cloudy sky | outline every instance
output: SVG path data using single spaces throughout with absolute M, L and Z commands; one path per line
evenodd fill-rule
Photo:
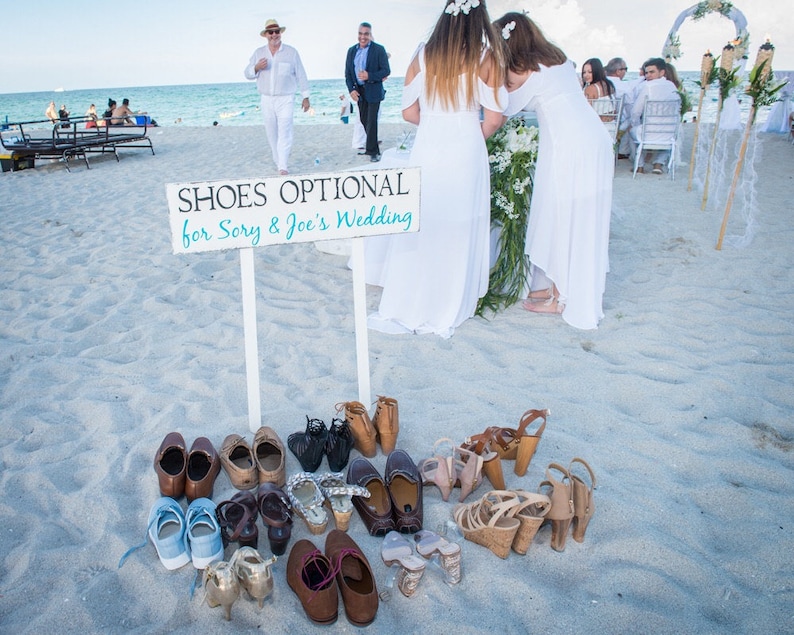
M 258 0 L 138 0 L 128 3 L 101 3 L 83 0 L 32 0 L 3 3 L 1 94 L 19 92 L 139 86 L 235 82 L 244 81 L 242 71 L 254 49 L 265 42 L 258 34 L 269 17 L 287 27 L 283 41 L 298 48 L 311 80 L 342 77 L 346 48 L 355 43 L 358 22 L 371 21 L 375 39 L 388 48 L 394 75 L 402 77 L 417 43 L 425 39 L 445 4 L 444 0 L 299 0 L 277 3 Z M 676 17 L 696 2 L 632 0 L 487 0 L 492 20 L 509 10 L 525 10 L 560 47 L 578 64 L 590 57 L 624 57 L 633 70 L 646 58 L 659 55 Z M 768 36 L 776 47 L 774 69 L 794 71 L 794 16 L 791 0 L 738 0 L 732 4 L 746 16 L 750 37 L 750 64 L 759 46 Z M 676 63 L 679 70 L 697 70 L 707 48 L 717 53 L 736 34 L 733 22 L 714 13 L 699 21 L 687 20 L 679 31 L 683 55 Z

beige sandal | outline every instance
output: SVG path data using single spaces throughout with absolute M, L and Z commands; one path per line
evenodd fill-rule
M 310 532 L 315 535 L 321 534 L 325 531 L 328 521 L 327 513 L 323 506 L 324 497 L 317 484 L 313 479 L 313 475 L 307 472 L 298 472 L 290 477 L 286 486 L 286 492 L 295 511 L 304 519 Z
M 521 503 L 518 497 L 514 492 L 503 490 L 495 490 L 485 494 L 479 501 L 467 505 L 457 504 L 453 511 L 454 519 L 466 539 L 490 549 L 493 553 L 501 558 L 506 559 L 509 554 L 514 538 L 520 527 L 520 521 L 512 516 L 513 509 Z
M 580 458 L 573 458 L 569 466 L 569 472 L 573 486 L 573 494 L 574 512 L 572 536 L 575 541 L 583 543 L 586 530 L 590 520 L 594 514 L 595 508 L 593 498 L 593 490 L 596 486 L 596 478 L 593 471 L 587 462 Z M 575 463 L 579 463 L 586 468 L 590 478 L 590 486 L 586 484 L 585 480 L 578 476 L 574 475 L 572 471 Z
M 525 412 L 522 416 L 517 431 L 518 443 L 516 453 L 516 461 L 514 469 L 515 474 L 519 476 L 525 475 L 530 462 L 534 455 L 546 425 L 546 418 L 551 414 L 548 409 L 541 410 L 531 409 Z M 541 419 L 541 423 L 534 434 L 527 433 L 527 429 L 530 424 Z
M 348 484 L 342 473 L 327 473 L 313 477 L 325 498 L 326 505 L 330 508 L 334 516 L 336 528 L 342 531 L 347 531 L 353 510 L 352 496 L 360 496 L 366 498 L 371 496 L 370 491 L 361 486 Z
M 551 508 L 546 515 L 546 519 L 552 524 L 551 548 L 557 551 L 564 551 L 567 534 L 574 516 L 573 486 L 569 471 L 558 463 L 553 463 L 548 466 L 546 473 L 547 480 L 540 484 L 541 489 L 547 487 L 551 488 L 549 497 L 551 501 Z M 550 470 L 557 470 L 564 476 L 559 480 L 554 479 Z
M 521 501 L 519 505 L 514 508 L 513 516 L 519 520 L 521 525 L 512 543 L 512 550 L 524 556 L 527 552 L 530 544 L 551 508 L 551 501 L 548 496 L 515 489 L 515 493 Z

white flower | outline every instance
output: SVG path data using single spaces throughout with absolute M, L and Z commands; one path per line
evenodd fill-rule
M 450 14 L 453 16 L 458 16 L 461 11 L 466 15 L 468 15 L 471 9 L 480 6 L 480 0 L 453 0 L 445 7 L 445 13 Z
M 515 29 L 516 24 L 515 21 L 511 21 L 504 26 L 501 33 L 504 40 L 508 40 L 510 37 L 510 32 Z

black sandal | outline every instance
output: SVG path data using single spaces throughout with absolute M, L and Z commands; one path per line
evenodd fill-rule
M 347 466 L 350 452 L 354 445 L 354 440 L 348 423 L 341 419 L 333 418 L 332 422 L 325 445 L 325 452 L 328 459 L 329 468 L 333 472 L 340 472 Z
M 328 430 L 325 423 L 317 418 L 311 419 L 306 415 L 307 425 L 305 431 L 291 434 L 288 438 L 288 446 L 299 461 L 303 470 L 309 472 L 315 472 L 320 466 L 328 437 Z

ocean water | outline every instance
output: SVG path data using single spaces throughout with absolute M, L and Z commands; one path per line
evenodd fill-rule
M 54 100 L 57 108 L 64 104 L 72 115 L 83 115 L 93 102 L 100 114 L 105 110 L 109 97 L 120 103 L 123 98 L 129 98 L 132 111 L 145 111 L 162 126 L 212 126 L 215 121 L 222 125 L 262 125 L 258 107 L 259 101 L 254 82 L 235 83 L 92 89 L 0 94 L 0 122 L 33 121 L 43 119 L 49 100 Z M 341 106 L 339 95 L 347 91 L 341 78 L 337 80 L 316 80 L 310 82 L 312 111 L 303 114 L 296 98 L 295 125 L 341 124 L 339 117 Z M 386 81 L 387 95 L 381 107 L 381 122 L 386 123 L 403 123 L 400 106 L 404 78 L 393 77 Z M 696 110 L 699 88 L 695 83 L 700 77 L 699 71 L 679 73 Z M 713 121 L 717 110 L 717 89 L 713 86 L 707 93 L 703 106 L 703 121 Z M 768 108 L 759 109 L 757 120 L 760 124 L 766 119 Z M 744 115 L 749 108 L 749 99 L 742 99 L 740 107 Z M 635 73 L 626 75 L 628 80 L 637 77 Z

